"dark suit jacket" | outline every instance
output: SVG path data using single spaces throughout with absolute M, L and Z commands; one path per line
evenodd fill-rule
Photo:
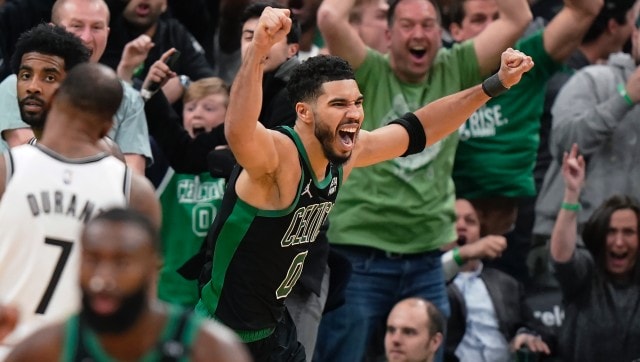
M 496 269 L 485 267 L 480 274 L 480 279 L 484 282 L 494 307 L 500 331 L 508 342 L 521 330 L 539 334 L 553 351 L 555 344 L 555 339 L 550 331 L 537 319 L 525 301 L 524 286 L 511 276 Z M 445 361 L 457 361 L 455 350 L 465 334 L 467 310 L 463 295 L 456 285 L 452 281 L 447 288 L 451 311 L 451 315 L 448 320 L 445 350 Z

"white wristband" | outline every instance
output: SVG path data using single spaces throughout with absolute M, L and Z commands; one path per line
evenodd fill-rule
M 145 102 L 149 100 L 155 93 L 143 88 L 143 89 L 140 90 L 140 94 L 142 98 L 143 98 Z

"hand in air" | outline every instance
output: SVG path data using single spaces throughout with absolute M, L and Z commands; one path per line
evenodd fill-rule
M 498 72 L 498 76 L 502 84 L 508 89 L 519 82 L 523 74 L 531 69 L 535 65 L 531 57 L 518 50 L 509 48 L 503 52 L 501 58 L 501 64 Z
M 583 185 L 585 176 L 585 161 L 582 155 L 578 155 L 578 148 L 577 144 L 573 144 L 571 148 L 570 152 L 565 152 L 563 156 L 562 172 L 566 188 L 570 191 L 579 193 Z
M 262 54 L 266 55 L 273 45 L 285 38 L 291 29 L 292 23 L 290 16 L 290 10 L 277 8 L 266 7 L 259 19 L 259 21 L 254 33 L 253 42 L 254 46 Z
M 505 237 L 500 235 L 489 235 L 482 238 L 476 242 L 468 245 L 470 248 L 474 248 L 472 258 L 478 259 L 482 259 L 487 258 L 492 259 L 500 257 L 507 246 L 507 242 Z
M 150 84 L 154 84 L 162 86 L 171 78 L 176 77 L 176 73 L 166 64 L 167 59 L 177 50 L 175 48 L 171 48 L 164 53 L 151 67 L 148 72 L 143 84 L 143 89 L 149 89 Z

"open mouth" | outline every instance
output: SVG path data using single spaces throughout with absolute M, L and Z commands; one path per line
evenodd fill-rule
M 206 133 L 206 129 L 203 127 L 193 127 L 192 131 L 194 135 L 194 136 L 198 136 L 198 135 Z
M 426 48 L 422 47 L 411 47 L 409 50 L 410 53 L 414 58 L 421 59 L 427 54 Z
M 627 257 L 629 253 L 628 251 L 626 252 L 616 252 L 610 251 L 609 253 L 609 257 L 615 261 L 624 261 Z
M 110 315 L 116 312 L 120 304 L 119 300 L 115 297 L 104 294 L 96 294 L 91 299 L 91 306 L 95 313 L 102 315 Z
M 358 126 L 352 125 L 347 125 L 342 127 L 338 130 L 338 134 L 343 144 L 350 147 L 353 146 L 358 128 Z
M 136 8 L 135 11 L 138 16 L 147 16 L 150 12 L 150 5 L 145 3 L 141 3 L 143 4 L 139 4 Z
M 625 271 L 628 267 L 629 259 L 629 251 L 624 252 L 620 252 L 608 251 L 607 256 L 607 263 L 611 271 L 615 273 L 617 272 L 621 272 Z

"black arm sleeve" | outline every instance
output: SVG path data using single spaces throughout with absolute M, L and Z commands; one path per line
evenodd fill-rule
M 172 168 L 178 173 L 184 173 L 197 174 L 208 171 L 207 154 L 217 146 L 226 144 L 223 127 L 219 126 L 210 132 L 199 135 L 193 140 L 182 126 L 182 120 L 171 107 L 163 93 L 159 91 L 145 103 L 145 111 L 150 135 L 154 137 Z

